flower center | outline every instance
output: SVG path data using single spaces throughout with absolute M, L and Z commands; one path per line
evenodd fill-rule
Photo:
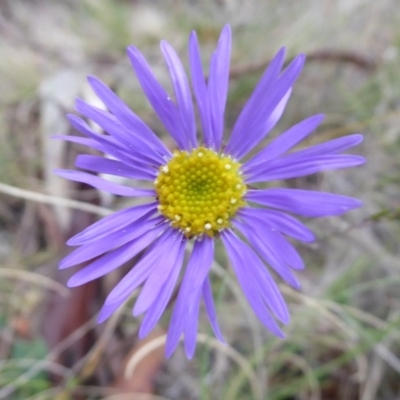
M 175 151 L 170 161 L 165 165 L 160 167 L 158 176 L 154 182 L 159 202 L 158 210 L 165 216 L 170 219 L 172 226 L 183 231 L 186 236 L 190 238 L 204 233 L 212 237 L 222 230 L 230 226 L 230 220 L 235 214 L 238 209 L 246 204 L 243 197 L 246 192 L 246 186 L 240 171 L 241 164 L 229 157 L 204 147 L 199 147 L 190 152 L 184 151 Z

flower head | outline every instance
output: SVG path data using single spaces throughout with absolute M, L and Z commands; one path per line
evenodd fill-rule
M 173 84 L 175 99 L 171 98 L 156 79 L 142 54 L 134 47 L 128 47 L 128 55 L 144 92 L 158 117 L 176 143 L 176 149 L 171 152 L 145 123 L 106 86 L 94 77 L 89 77 L 89 83 L 107 108 L 106 112 L 77 99 L 76 108 L 79 113 L 101 126 L 107 134 L 97 134 L 80 118 L 70 114 L 69 121 L 85 137 L 63 136 L 63 139 L 82 144 L 109 155 L 112 159 L 91 155 L 79 155 L 75 166 L 88 171 L 109 174 L 142 181 L 146 188 L 134 188 L 110 182 L 87 172 L 58 170 L 59 175 L 120 196 L 150 198 L 148 203 L 119 211 L 95 223 L 70 239 L 67 244 L 79 247 L 61 261 L 60 269 L 86 262 L 90 262 L 70 279 L 69 286 L 81 285 L 109 273 L 142 252 L 141 258 L 109 294 L 99 315 L 100 322 L 106 319 L 127 300 L 135 289 L 142 286 L 133 310 L 134 315 L 145 313 L 139 334 L 142 338 L 151 331 L 162 315 L 181 276 L 182 280 L 169 327 L 166 349 L 167 356 L 171 354 L 184 333 L 186 355 L 191 358 L 195 349 L 199 308 L 202 298 L 215 335 L 223 341 L 217 322 L 208 274 L 214 258 L 214 241 L 220 238 L 239 282 L 248 301 L 261 322 L 277 336 L 284 336 L 277 320 L 285 324 L 289 322 L 289 314 L 284 300 L 270 273 L 270 267 L 289 284 L 298 289 L 299 284 L 292 271 L 304 268 L 302 259 L 286 237 L 308 242 L 315 240 L 312 231 L 288 213 L 311 217 L 338 215 L 360 206 L 359 200 L 340 195 L 287 188 L 254 189 L 250 184 L 303 176 L 324 170 L 351 167 L 364 163 L 363 157 L 339 153 L 361 143 L 362 135 L 354 134 L 296 151 L 291 149 L 311 133 L 324 118 L 320 115 L 313 116 L 300 122 L 282 134 L 253 156 L 246 157 L 266 136 L 279 120 L 290 97 L 292 88 L 303 67 L 305 56 L 299 55 L 284 69 L 285 50 L 281 49 L 271 62 L 237 120 L 228 139 L 224 142 L 224 116 L 228 87 L 231 34 L 230 27 L 226 25 L 221 34 L 217 48 L 212 57 L 207 81 L 203 72 L 197 38 L 194 32 L 190 35 L 189 50 L 191 83 L 201 122 L 201 134 L 197 133 L 192 95 L 184 69 L 176 53 L 168 43 L 163 41 L 161 47 Z M 185 247 L 189 240 L 194 244 L 187 265 L 183 267 Z

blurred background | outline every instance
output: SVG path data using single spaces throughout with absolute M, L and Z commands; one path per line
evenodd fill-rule
M 299 0 L 189 0 L 132 1 L 128 0 L 0 0 L 0 399 L 21 400 L 66 400 L 70 399 L 147 400 L 237 399 L 302 400 L 394 400 L 400 398 L 400 199 L 399 175 L 400 127 L 400 11 L 398 0 Z M 316 232 L 317 242 L 298 246 L 308 268 L 297 275 L 304 288 L 298 292 L 281 285 L 291 311 L 292 323 L 285 328 L 286 340 L 276 339 L 260 325 L 243 297 L 220 247 L 211 276 L 221 327 L 228 344 L 224 346 L 215 341 L 203 313 L 200 320 L 200 333 L 196 356 L 189 362 L 180 347 L 168 361 L 164 357 L 161 339 L 168 325 L 171 306 L 156 329 L 145 342 L 136 339 L 140 320 L 131 317 L 131 303 L 102 325 L 96 325 L 96 316 L 108 291 L 129 267 L 79 288 L 67 289 L 65 283 L 74 271 L 57 271 L 58 262 L 68 251 L 65 240 L 102 216 L 132 204 L 132 200 L 111 197 L 83 185 L 74 184 L 52 175 L 55 168 L 71 168 L 76 155 L 87 151 L 84 147 L 50 139 L 52 134 L 74 134 L 65 119 L 77 96 L 99 105 L 84 79 L 89 74 L 96 75 L 110 85 L 161 137 L 165 136 L 139 87 L 125 55 L 126 46 L 133 43 L 143 51 L 161 82 L 170 89 L 169 79 L 159 48 L 159 40 L 166 39 L 175 47 L 187 66 L 187 38 L 192 29 L 198 30 L 204 63 L 208 60 L 223 25 L 229 21 L 234 32 L 231 77 L 226 124 L 228 132 L 268 62 L 282 45 L 287 45 L 289 58 L 303 51 L 309 59 L 295 88 L 286 113 L 271 137 L 311 114 L 326 113 L 326 120 L 306 144 L 316 143 L 355 132 L 363 132 L 366 141 L 355 150 L 370 160 L 362 167 L 282 182 L 278 185 L 336 192 L 363 199 L 364 207 L 341 217 L 304 221 Z

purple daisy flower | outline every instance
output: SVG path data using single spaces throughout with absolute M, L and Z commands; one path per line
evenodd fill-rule
M 239 116 L 225 144 L 223 139 L 225 110 L 228 87 L 231 46 L 231 28 L 225 25 L 211 60 L 208 79 L 204 76 L 196 33 L 191 34 L 189 44 L 191 83 L 201 121 L 202 135 L 197 134 L 192 95 L 184 69 L 174 49 L 164 40 L 160 45 L 172 80 L 175 97 L 173 101 L 154 76 L 143 55 L 134 46 L 128 47 L 128 55 L 144 92 L 158 117 L 177 145 L 172 154 L 149 127 L 106 86 L 94 77 L 88 78 L 91 86 L 109 111 L 104 111 L 77 99 L 76 108 L 78 112 L 102 127 L 107 134 L 97 134 L 80 117 L 69 115 L 70 123 L 86 137 L 64 136 L 60 138 L 84 145 L 110 155 L 113 159 L 90 155 L 79 155 L 75 166 L 88 171 L 147 181 L 146 189 L 130 187 L 108 181 L 88 172 L 57 170 L 60 176 L 121 196 L 151 198 L 149 203 L 121 210 L 95 223 L 69 240 L 67 245 L 80 246 L 61 261 L 60 269 L 86 262 L 90 262 L 68 281 L 70 287 L 81 285 L 109 273 L 142 252 L 141 258 L 108 295 L 98 317 L 99 322 L 104 321 L 122 305 L 138 287 L 142 288 L 133 309 L 133 316 L 144 314 L 139 334 L 143 338 L 154 328 L 166 308 L 179 278 L 183 275 L 167 336 L 166 355 L 171 356 L 183 333 L 186 353 L 189 358 L 194 355 L 200 302 L 202 298 L 214 333 L 223 342 L 217 321 L 208 274 L 214 258 L 214 241 L 220 237 L 245 296 L 261 322 L 277 336 L 284 337 L 277 320 L 287 325 L 289 317 L 287 306 L 269 271 L 270 266 L 285 282 L 298 289 L 300 285 L 291 271 L 305 268 L 302 259 L 286 237 L 308 242 L 315 240 L 312 232 L 302 223 L 287 213 L 310 217 L 340 215 L 361 205 L 360 201 L 342 195 L 287 188 L 254 189 L 250 184 L 304 176 L 324 170 L 352 167 L 365 163 L 364 157 L 339 153 L 360 143 L 363 136 L 356 134 L 336 139 L 301 150 L 289 151 L 312 132 L 323 119 L 322 115 L 313 116 L 300 122 L 276 138 L 254 156 L 245 158 L 266 136 L 278 122 L 290 97 L 292 88 L 303 67 L 305 56 L 300 54 L 284 69 L 285 50 L 281 49 L 271 62 Z M 183 268 L 185 247 L 190 240 L 194 245 L 185 269 Z

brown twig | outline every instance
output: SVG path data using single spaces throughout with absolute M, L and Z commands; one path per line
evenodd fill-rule
M 370 73 L 374 71 L 377 67 L 377 61 L 372 57 L 368 55 L 351 51 L 345 50 L 323 49 L 319 49 L 307 54 L 307 62 L 319 62 L 342 63 L 351 64 L 358 68 Z M 270 61 L 271 60 L 265 60 L 256 62 L 243 65 L 233 66 L 230 71 L 230 79 L 236 79 L 246 74 L 250 74 L 262 72 L 266 68 Z

